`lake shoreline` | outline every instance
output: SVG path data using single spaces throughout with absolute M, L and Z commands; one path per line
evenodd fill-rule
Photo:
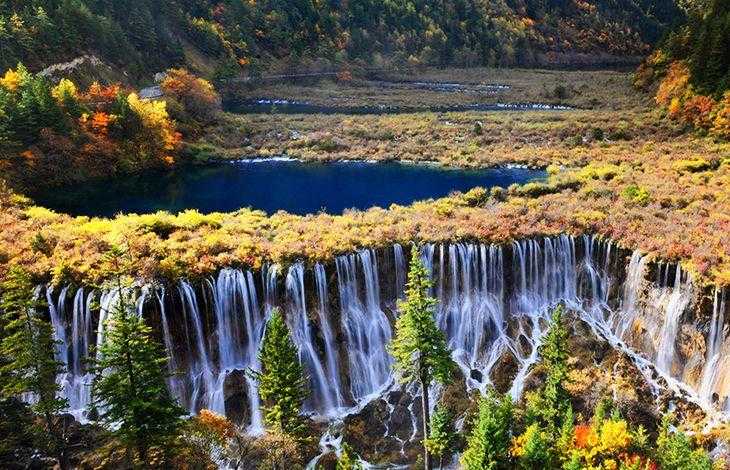
M 82 185 L 75 184 L 33 193 L 34 199 L 47 208 L 77 216 L 110 217 L 120 213 L 153 213 L 163 210 L 174 214 L 194 209 L 203 214 L 233 212 L 248 207 L 271 214 L 282 211 L 303 216 L 323 212 L 336 215 L 350 209 L 365 210 L 374 207 L 388 207 L 394 204 L 407 205 L 420 201 L 441 198 L 455 192 L 466 192 L 480 186 L 488 191 L 495 187 L 500 188 L 545 180 L 546 171 L 516 167 L 495 169 L 455 169 L 433 164 L 365 161 L 309 162 L 283 157 L 242 159 L 181 168 L 162 173 L 150 173 L 119 178 L 88 181 Z

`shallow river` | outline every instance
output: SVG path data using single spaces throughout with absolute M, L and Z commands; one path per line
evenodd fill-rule
M 254 160 L 183 169 L 169 174 L 149 174 L 68 186 L 33 195 L 37 203 L 56 210 L 76 215 L 110 216 L 120 212 L 142 213 L 163 210 L 177 212 L 186 209 L 197 209 L 204 213 L 230 211 L 245 207 L 260 209 L 270 213 L 281 210 L 296 214 L 315 213 L 322 210 L 332 213 L 339 213 L 348 208 L 366 209 L 373 206 L 387 207 L 391 204 L 408 204 L 414 201 L 445 196 L 454 190 L 463 191 L 479 186 L 487 188 L 495 186 L 506 187 L 513 183 L 522 183 L 545 177 L 545 171 L 516 168 L 481 170 L 466 170 L 444 169 L 437 166 L 393 163 L 344 162 L 322 164 L 283 160 Z

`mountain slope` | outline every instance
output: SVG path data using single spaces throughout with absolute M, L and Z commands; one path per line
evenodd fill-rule
M 643 54 L 681 14 L 671 0 L 461 0 L 452 1 L 400 0 L 381 1 L 371 0 L 263 0 L 246 2 L 238 0 L 175 0 L 164 2 L 149 0 L 0 0 L 0 68 L 7 69 L 21 60 L 34 70 L 90 52 L 136 76 L 192 61 L 191 57 L 204 57 L 208 74 L 227 75 L 264 68 L 296 66 L 315 61 L 328 66 L 342 63 L 382 66 L 390 63 L 488 65 L 520 65 L 609 61 Z
M 730 0 L 696 0 L 688 5 L 688 21 L 672 31 L 657 49 L 639 68 L 636 75 L 636 84 L 644 89 L 658 83 L 655 101 L 665 110 L 668 117 L 684 123 L 688 126 L 724 139 L 730 139 Z

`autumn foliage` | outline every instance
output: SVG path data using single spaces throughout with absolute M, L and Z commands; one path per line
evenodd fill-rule
M 178 121 L 208 123 L 215 120 L 221 107 L 221 99 L 211 83 L 204 79 L 195 76 L 186 70 L 182 69 L 170 69 L 161 84 L 161 88 L 167 99 L 176 101 L 182 108 L 180 114 L 175 116 Z
M 7 150 L 0 157 L 1 176 L 21 187 L 36 184 L 40 180 L 47 184 L 166 166 L 172 164 L 181 139 L 163 101 L 149 101 L 140 99 L 135 93 L 123 91 L 119 85 L 92 84 L 87 90 L 79 90 L 71 80 L 63 79 L 55 86 L 43 77 L 31 74 L 20 64 L 16 69 L 6 71 L 0 80 L 0 140 Z
M 725 139 L 730 138 L 730 126 L 728 120 L 730 113 L 730 98 L 727 91 L 722 100 L 716 101 L 713 97 L 701 94 L 697 92 L 691 82 L 691 72 L 689 66 L 683 61 L 674 61 L 670 65 L 665 76 L 659 85 L 655 98 L 656 103 L 665 109 L 669 118 L 686 123 L 696 128 L 707 131 L 718 137 Z

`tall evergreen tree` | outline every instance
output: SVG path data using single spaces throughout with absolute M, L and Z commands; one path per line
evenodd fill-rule
M 443 459 L 448 456 L 452 449 L 457 436 L 454 427 L 453 416 L 446 407 L 439 405 L 431 417 L 430 433 L 429 437 L 425 442 L 425 446 L 432 455 L 439 460 L 439 468 L 443 467 Z
M 118 299 L 104 325 L 105 338 L 97 353 L 97 359 L 93 367 L 95 378 L 92 389 L 93 405 L 99 415 L 99 420 L 110 428 L 126 446 L 131 456 L 135 450 L 142 465 L 148 464 L 149 448 L 170 443 L 179 430 L 184 412 L 171 396 L 166 385 L 168 359 L 158 342 L 154 340 L 151 329 L 135 311 L 130 296 L 129 286 L 125 284 L 127 270 L 124 251 L 114 247 L 107 255 L 107 261 L 114 278 Z
M 57 397 L 61 387 L 56 382 L 56 375 L 62 372 L 62 365 L 55 357 L 56 344 L 51 324 L 40 316 L 40 311 L 44 304 L 35 297 L 31 276 L 20 268 L 14 267 L 9 270 L 5 279 L 0 285 L 0 310 L 2 314 L 2 339 L 0 343 L 0 395 L 5 399 L 17 397 L 23 394 L 32 394 L 36 400 L 31 409 L 40 416 L 43 424 L 37 437 L 40 444 L 48 453 L 56 458 L 61 469 L 68 468 L 66 431 L 63 419 L 59 416 L 68 406 L 67 400 Z
M 388 347 L 395 360 L 394 368 L 399 372 L 403 382 L 419 381 L 421 387 L 423 432 L 424 440 L 430 436 L 429 430 L 430 426 L 428 387 L 433 380 L 446 384 L 451 378 L 454 367 L 443 332 L 437 326 L 434 317 L 434 308 L 437 300 L 428 295 L 431 284 L 428 273 L 420 258 L 418 249 L 414 246 L 411 251 L 411 258 L 405 300 L 398 304 L 400 313 L 395 326 L 395 336 Z M 427 470 L 431 469 L 432 465 L 430 452 L 424 445 L 424 465 Z
M 264 416 L 266 424 L 290 436 L 298 436 L 302 434 L 305 426 L 300 414 L 303 402 L 307 395 L 306 380 L 303 368 L 299 360 L 298 352 L 280 310 L 275 309 L 267 323 L 259 357 L 261 367 L 261 371 L 251 371 L 252 376 L 259 382 L 259 393 L 263 402 Z
M 478 413 L 474 419 L 472 430 L 467 441 L 467 447 L 461 458 L 461 464 L 467 470 L 495 470 L 512 468 L 510 463 L 509 452 L 511 441 L 511 424 L 513 416 L 513 404 L 510 395 L 504 395 L 500 400 L 493 391 L 489 391 L 486 395 L 480 398 L 478 405 Z
M 528 421 L 539 423 L 552 438 L 557 438 L 561 428 L 563 420 L 571 408 L 570 397 L 564 386 L 569 382 L 568 351 L 568 330 L 562 325 L 563 311 L 563 306 L 559 305 L 553 311 L 551 317 L 551 324 L 540 348 L 541 364 L 546 371 L 546 379 L 541 391 L 528 395 L 527 416 Z

